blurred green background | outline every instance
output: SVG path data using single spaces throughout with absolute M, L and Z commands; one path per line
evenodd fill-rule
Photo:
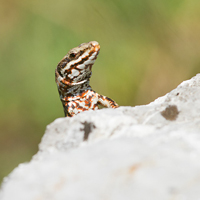
M 95 40 L 101 44 L 101 50 L 99 56 L 93 68 L 93 74 L 91 80 L 91 84 L 94 90 L 116 100 L 119 105 L 132 106 L 146 104 L 167 93 L 183 81 L 190 78 L 200 71 L 200 0 L 166 0 L 162 1 L 158 0 L 41 0 L 28 1 L 22 0 L 2 0 L 0 4 L 0 66 L 1 70 L 0 77 L 0 174 L 0 180 L 14 169 L 19 163 L 29 161 L 37 151 L 39 143 L 47 125 L 57 118 L 64 115 L 54 79 L 54 72 L 58 63 L 69 50 L 84 42 Z

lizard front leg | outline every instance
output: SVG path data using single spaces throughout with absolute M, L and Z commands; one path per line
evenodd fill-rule
M 101 95 L 98 94 L 98 103 L 105 107 L 112 108 L 118 108 L 119 106 L 116 102 L 109 98 L 105 96 Z

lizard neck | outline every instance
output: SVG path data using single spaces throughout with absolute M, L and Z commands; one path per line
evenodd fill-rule
M 61 102 L 62 101 L 64 102 L 73 100 L 82 98 L 88 90 L 92 90 L 91 86 L 89 84 L 89 80 L 90 79 L 86 80 L 87 81 L 81 84 L 72 85 L 68 85 L 68 86 L 64 88 L 65 87 L 61 88 L 58 88 L 59 90 Z

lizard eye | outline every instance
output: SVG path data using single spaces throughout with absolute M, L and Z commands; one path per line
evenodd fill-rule
M 71 53 L 70 56 L 71 58 L 75 58 L 76 54 L 77 53 Z

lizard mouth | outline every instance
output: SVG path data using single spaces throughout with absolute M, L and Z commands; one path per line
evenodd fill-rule
M 93 47 L 95 52 L 99 52 L 100 48 L 100 47 L 99 43 L 95 41 L 92 41 L 90 42 Z M 97 55 L 98 55 L 98 54 L 97 53 Z

